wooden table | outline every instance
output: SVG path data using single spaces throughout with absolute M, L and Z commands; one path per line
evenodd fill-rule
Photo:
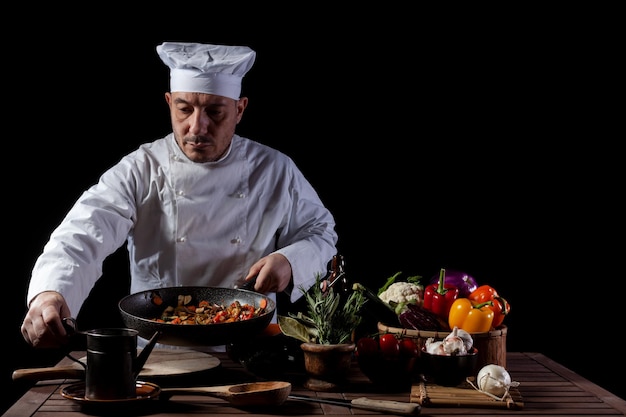
M 520 383 L 518 390 L 523 400 L 523 408 L 517 409 L 487 408 L 459 406 L 422 406 L 420 415 L 475 415 L 544 416 L 549 415 L 572 416 L 591 416 L 626 415 L 626 401 L 622 399 L 539 353 L 508 352 L 507 357 L 507 368 L 513 380 Z M 166 417 L 179 417 L 211 414 L 261 416 L 279 415 L 290 416 L 349 415 L 373 416 L 381 413 L 333 405 L 314 403 L 289 399 L 280 406 L 258 409 L 239 409 L 222 399 L 204 396 L 185 396 L 173 396 L 169 401 L 153 400 L 134 402 L 142 404 L 141 409 L 126 407 L 108 415 L 120 416 L 127 415 L 150 415 Z M 41 381 L 27 392 L 5 413 L 4 417 L 66 417 L 90 415 L 78 404 L 61 396 L 61 389 L 76 380 Z M 308 391 L 298 384 L 297 377 L 293 382 L 292 394 L 311 395 L 326 398 L 354 399 L 361 397 L 409 402 L 412 396 L 410 388 L 403 392 L 385 393 L 375 388 L 359 370 L 356 363 L 349 377 L 349 386 L 341 393 L 316 392 Z M 178 386 L 203 385 L 222 385 L 241 382 L 253 381 L 256 377 L 222 353 L 214 353 L 222 362 L 220 367 L 201 377 L 200 381 L 186 380 L 174 384 Z M 69 359 L 63 359 L 59 364 L 69 364 Z M 79 358 L 82 353 L 75 353 Z

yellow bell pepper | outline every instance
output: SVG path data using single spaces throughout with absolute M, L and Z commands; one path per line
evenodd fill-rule
M 494 316 L 494 312 L 490 307 L 493 303 L 490 301 L 479 303 L 467 298 L 458 298 L 452 304 L 449 312 L 448 323 L 451 329 L 457 327 L 471 333 L 477 333 L 488 332 L 491 328 Z

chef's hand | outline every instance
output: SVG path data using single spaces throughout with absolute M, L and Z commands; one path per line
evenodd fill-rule
M 254 286 L 254 290 L 259 293 L 265 294 L 271 292 L 280 292 L 286 289 L 291 282 L 292 272 L 291 266 L 285 255 L 274 253 L 262 258 L 252 265 L 245 279 L 246 281 L 258 275 Z
M 53 291 L 46 291 L 37 295 L 31 302 L 28 310 L 21 327 L 21 331 L 25 341 L 35 348 L 57 348 L 67 344 L 69 341 L 69 336 L 63 325 L 62 319 L 65 317 L 71 317 L 71 313 L 67 304 L 64 298 L 60 293 Z

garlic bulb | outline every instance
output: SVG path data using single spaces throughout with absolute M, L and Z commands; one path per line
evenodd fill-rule
M 441 341 L 436 341 L 432 336 L 426 340 L 424 345 L 427 353 L 438 355 L 466 355 L 471 351 L 473 344 L 473 339 L 469 333 L 455 326 L 450 334 L 449 334 Z
M 443 342 L 441 341 L 437 341 L 432 337 L 431 337 L 426 340 L 425 345 L 427 353 L 434 355 L 444 355 L 446 354 L 443 347 Z
M 473 341 L 470 334 L 465 331 L 455 326 L 450 334 L 443 339 L 443 348 L 446 354 L 453 355 L 466 355 L 473 345 Z
M 472 349 L 473 345 L 473 339 L 470 333 L 462 329 L 458 328 L 456 335 L 462 338 L 465 345 L 465 347 L 468 352 Z

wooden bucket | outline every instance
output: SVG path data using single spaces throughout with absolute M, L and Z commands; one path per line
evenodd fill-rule
M 478 358 L 477 367 L 479 369 L 488 364 L 495 364 L 506 368 L 506 344 L 507 326 L 502 325 L 497 328 L 488 332 L 480 333 L 470 333 L 473 339 L 474 345 L 478 351 Z M 428 338 L 433 338 L 437 341 L 441 340 L 451 333 L 442 331 L 426 331 L 411 329 L 391 327 L 379 322 L 378 327 L 379 331 L 402 335 L 404 337 L 410 337 L 415 339 L 420 351 Z

